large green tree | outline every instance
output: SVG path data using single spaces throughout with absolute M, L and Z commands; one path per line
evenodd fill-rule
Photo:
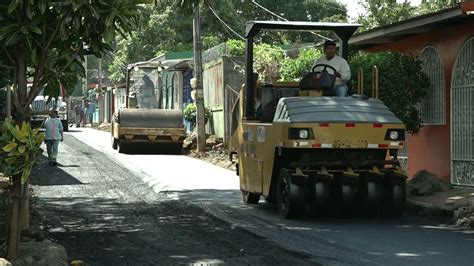
M 244 0 L 220 0 L 218 1 L 201 1 L 202 19 L 203 49 L 206 49 L 230 39 L 238 38 L 238 36 L 225 26 L 215 15 L 219 16 L 228 26 L 241 36 L 245 33 L 245 22 L 253 20 L 281 20 L 277 16 L 290 20 L 309 21 L 346 21 L 346 7 L 334 0 L 323 1 L 315 0 L 296 0 L 292 1 L 276 0 L 260 0 L 256 1 Z M 146 10 L 143 19 L 139 22 L 140 28 L 132 34 L 132 38 L 125 40 L 119 36 L 116 42 L 115 59 L 109 67 L 113 81 L 123 81 L 125 66 L 130 63 L 149 59 L 163 51 L 173 51 L 192 50 L 193 30 L 192 22 L 193 18 L 192 1 L 177 1 L 185 3 L 179 4 L 172 4 L 168 1 L 158 1 L 157 5 Z M 313 35 L 277 34 L 268 32 L 261 35 L 267 41 L 281 43 L 295 41 L 310 41 L 314 42 L 317 37 Z
M 442 9 L 447 8 L 456 4 L 457 0 L 422 0 L 419 6 L 415 6 L 411 5 L 409 0 L 405 0 L 398 4 L 396 0 L 359 0 L 359 4 L 363 7 L 364 11 L 359 17 L 358 22 L 363 25 L 358 31 L 363 31 L 409 19 L 416 16 L 438 11 Z
M 2 49 L 0 49 L 0 66 L 4 70 L 3 83 L 14 84 L 15 106 L 17 110 L 17 120 L 21 121 L 27 118 L 29 105 L 44 87 L 45 92 L 53 96 L 59 93 L 59 83 L 68 86 L 73 86 L 84 72 L 82 64 L 85 55 L 90 54 L 100 57 L 111 48 L 109 44 L 113 39 L 117 32 L 123 36 L 132 31 L 138 20 L 141 8 L 137 7 L 137 3 L 146 1 L 122 0 L 93 0 L 87 1 L 73 0 L 65 1 L 43 0 L 16 0 L 10 1 L 0 0 L 0 38 Z M 31 84 L 27 89 L 27 83 Z
M 84 74 L 83 64 L 84 56 L 90 54 L 100 57 L 111 48 L 109 44 L 117 32 L 124 36 L 133 30 L 140 14 L 138 3 L 143 3 L 148 1 L 130 0 L 91 0 L 87 1 L 77 0 L 56 1 L 52 0 L 0 0 L 0 74 L 0 85 L 14 84 L 14 104 L 16 108 L 16 118 L 17 122 L 25 121 L 28 117 L 30 104 L 43 88 L 50 96 L 56 96 L 59 92 L 60 83 L 66 86 L 71 86 L 76 83 L 78 77 Z M 13 185 L 11 191 L 13 203 L 10 211 L 11 215 L 9 225 L 7 258 L 14 259 L 17 255 L 20 232 L 19 219 L 27 217 L 28 187 L 22 189 L 27 177 L 21 177 L 21 173 L 13 172 L 11 178 Z M 17 133 L 15 138 L 9 138 L 10 142 L 21 141 L 21 147 L 16 151 L 10 151 L 6 148 L 18 143 L 3 143 L 3 151 L 9 151 L 7 159 L 1 162 L 2 170 L 8 169 L 8 163 L 17 160 L 12 157 L 16 153 L 24 154 L 22 158 L 28 156 L 26 165 L 30 168 L 34 161 L 35 149 L 30 152 L 25 150 L 25 141 L 29 147 L 36 139 L 27 139 Z M 25 122 L 20 133 L 31 132 Z M 10 125 L 11 130 L 16 128 Z M 9 121 L 4 124 L 9 126 Z

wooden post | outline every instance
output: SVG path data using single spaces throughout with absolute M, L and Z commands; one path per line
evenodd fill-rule
M 196 86 L 196 94 L 195 98 L 196 106 L 196 115 L 197 137 L 197 150 L 201 153 L 205 152 L 206 139 L 205 132 L 205 128 L 204 107 L 205 109 L 204 100 L 203 90 L 202 83 L 202 62 L 201 51 L 202 53 L 201 44 L 201 21 L 200 8 L 199 1 L 195 1 L 194 6 L 193 37 L 194 41 L 194 75 L 197 83 Z
M 23 186 L 22 184 L 23 187 L 21 195 L 21 201 L 20 199 L 21 204 L 20 223 L 20 230 L 29 230 L 30 224 L 30 214 L 29 203 L 30 205 L 29 196 L 29 178 Z
M 12 260 L 17 258 L 20 239 L 20 223 L 21 203 L 20 199 L 21 191 L 21 175 L 13 177 L 13 184 L 12 191 L 10 194 L 12 198 L 12 203 L 10 209 L 10 218 L 8 222 L 7 251 L 7 259 Z

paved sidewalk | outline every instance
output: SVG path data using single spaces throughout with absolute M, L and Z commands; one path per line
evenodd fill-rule
M 433 218 L 438 218 L 452 220 L 456 211 L 462 208 L 466 208 L 467 211 L 473 213 L 474 211 L 474 187 L 460 186 L 454 186 L 453 189 L 446 192 L 437 192 L 436 194 L 429 196 L 408 196 L 407 201 L 407 211 L 423 216 L 427 216 Z

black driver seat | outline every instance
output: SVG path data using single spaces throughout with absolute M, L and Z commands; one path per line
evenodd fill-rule
M 323 90 L 325 95 L 330 91 L 332 90 L 332 84 L 334 84 L 335 76 L 330 74 L 325 70 L 324 70 L 319 73 L 311 72 L 307 73 L 301 81 L 300 80 L 299 86 L 300 90 L 304 91 L 311 90 Z

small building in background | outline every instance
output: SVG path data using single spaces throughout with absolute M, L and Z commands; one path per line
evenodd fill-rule
M 242 86 L 245 82 L 245 77 L 241 71 L 244 63 L 242 58 L 232 57 L 222 55 L 215 58 L 211 58 L 207 57 L 203 67 L 203 88 L 205 105 L 211 110 L 212 118 L 208 123 L 206 129 L 206 133 L 222 138 L 226 147 L 231 135 L 231 118 L 233 110 L 236 106 L 237 99 Z

